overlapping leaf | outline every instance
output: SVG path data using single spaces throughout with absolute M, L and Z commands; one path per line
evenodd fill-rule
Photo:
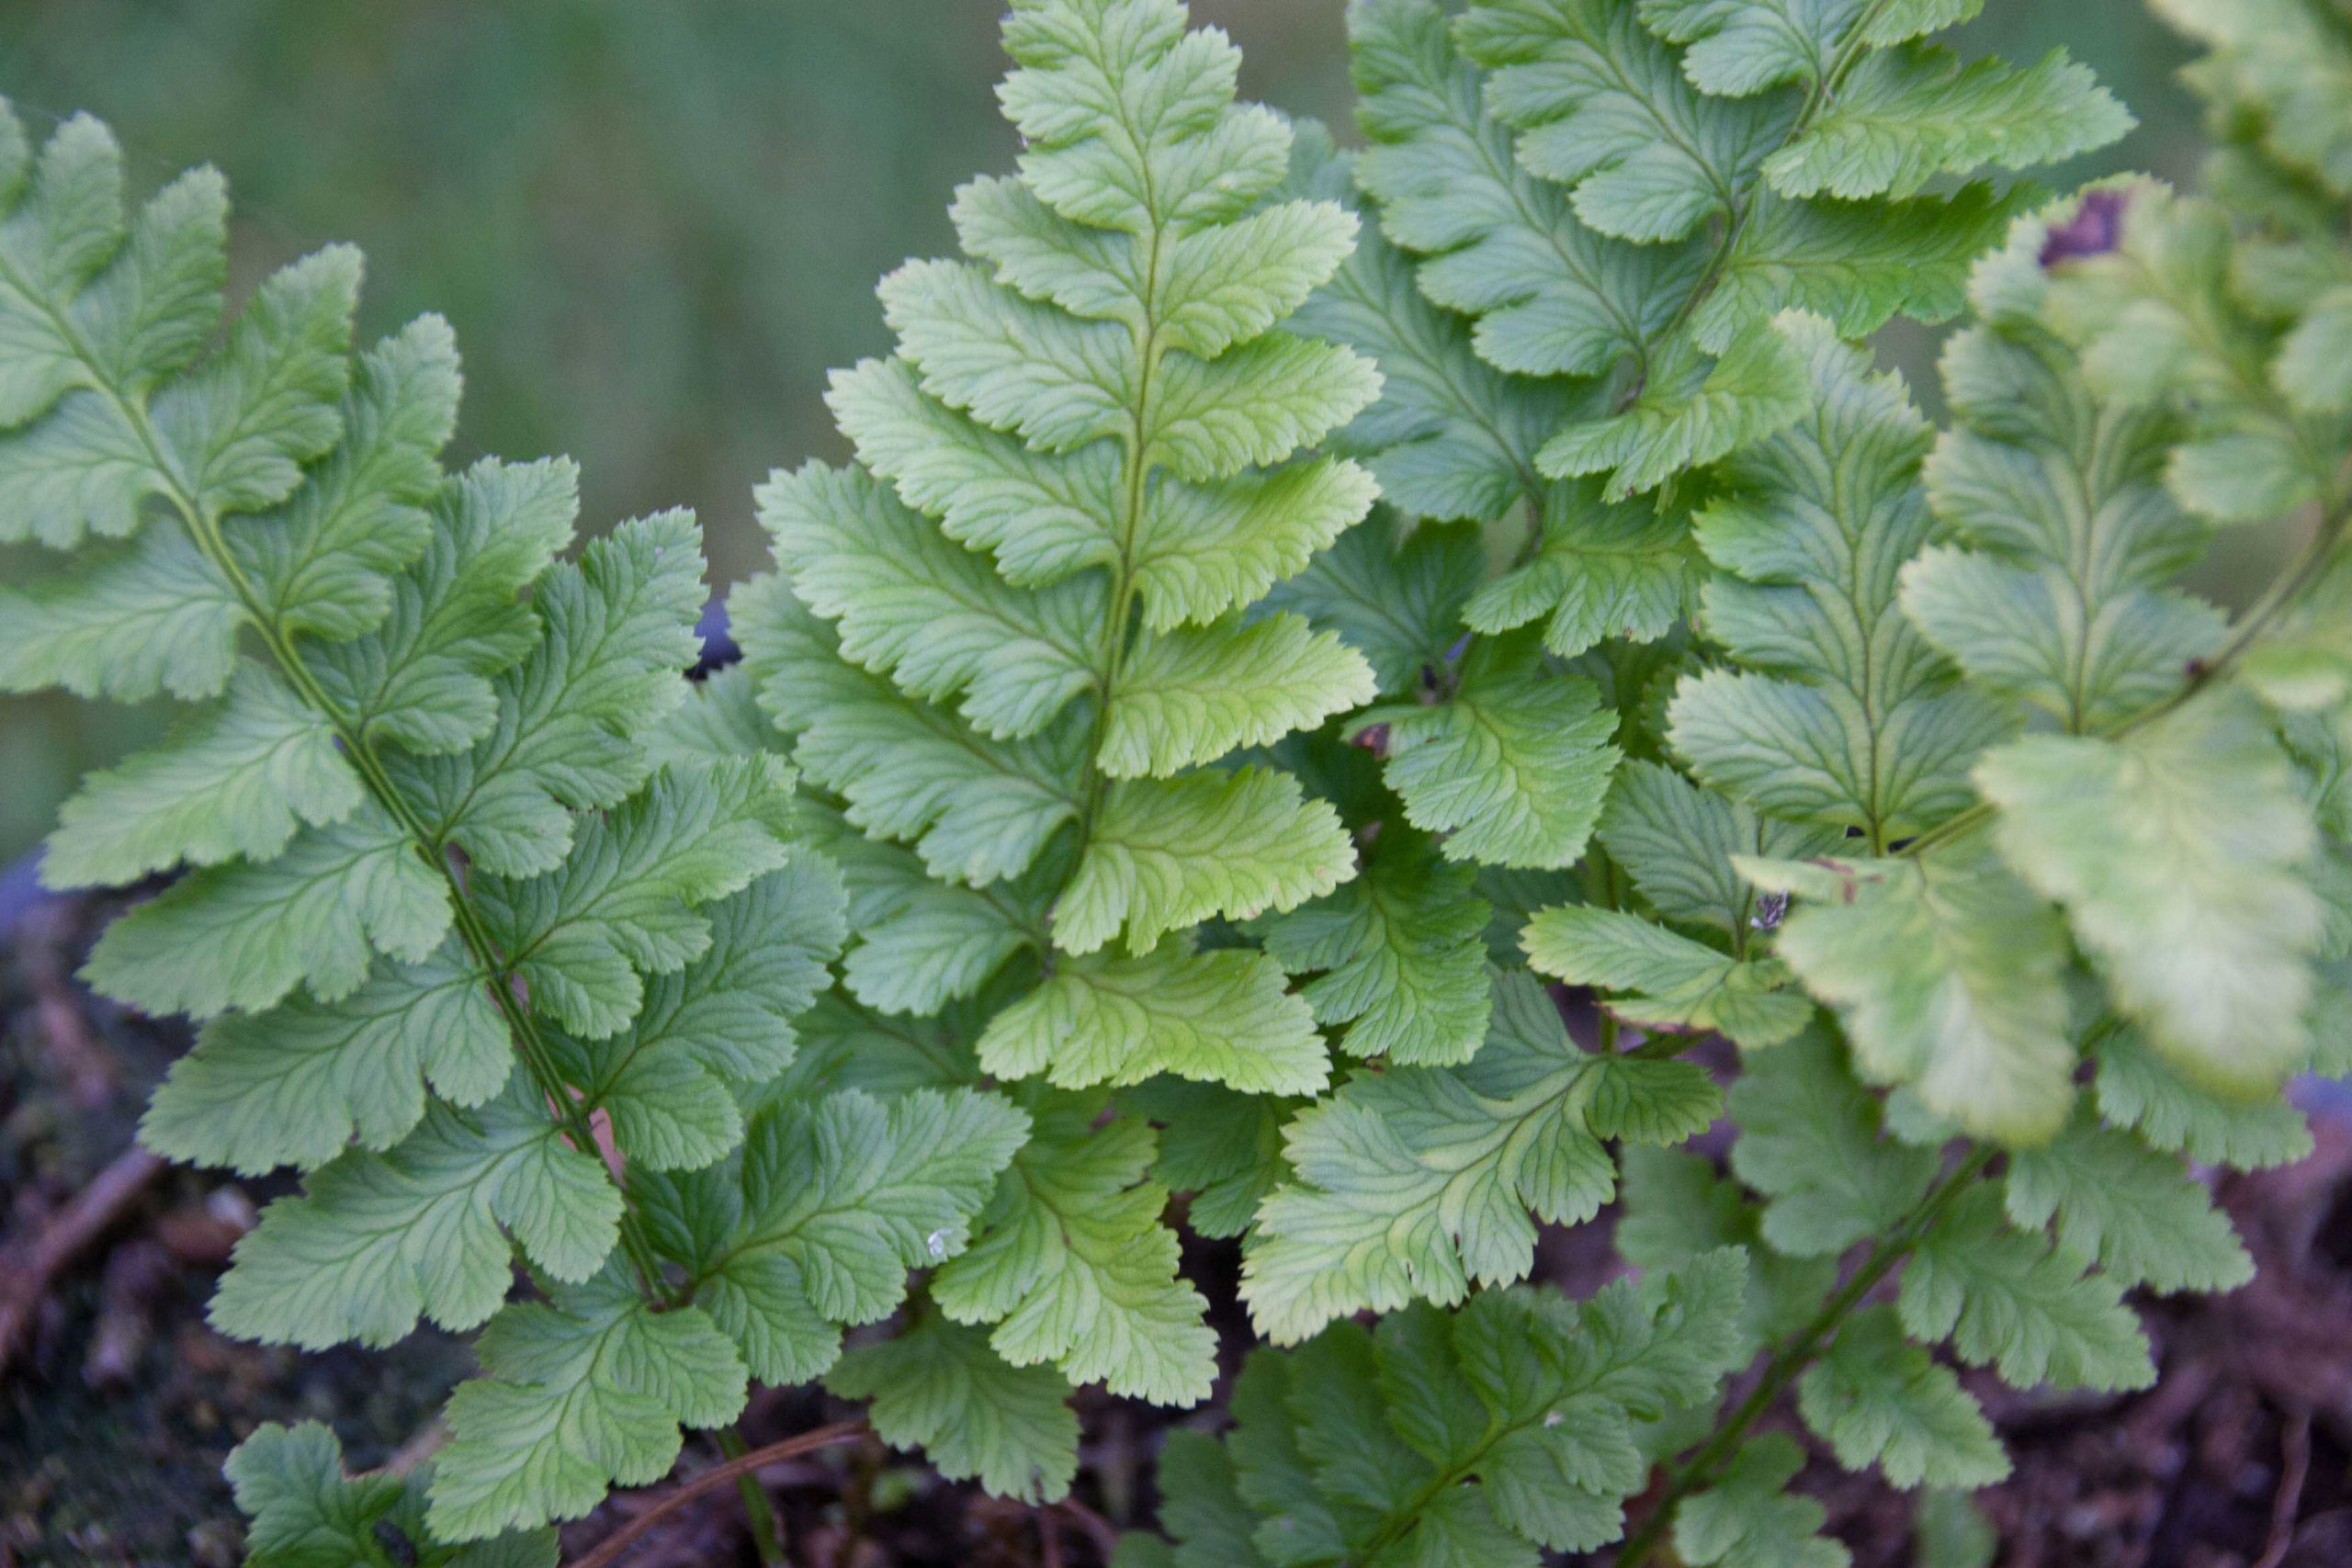
M 1293 1351 L 1261 1351 L 1248 1362 L 1231 1399 L 1237 1425 L 1218 1449 L 1199 1438 L 1171 1445 L 1161 1469 L 1162 1518 L 1178 1540 L 1178 1564 L 1396 1560 L 1535 1565 L 1545 1551 L 1589 1551 L 1618 1537 L 1624 1502 L 1648 1475 L 1634 1425 L 1706 1403 L 1738 1357 L 1744 1259 L 1726 1247 L 1634 1282 L 1621 1280 L 1580 1304 L 1529 1288 L 1480 1292 L 1453 1314 L 1417 1303 L 1373 1329 L 1338 1323 Z
M 1368 1308 L 1385 1312 L 1419 1298 L 1452 1305 L 1476 1282 L 1494 1285 L 1524 1278 L 1532 1266 L 1536 1218 L 1558 1224 L 1588 1220 L 1615 1191 L 1615 1169 L 1603 1139 L 1677 1143 L 1712 1122 L 1719 1100 L 1704 1071 L 1689 1064 L 1588 1055 L 1572 1043 L 1542 985 L 1520 972 L 1498 979 L 1491 1031 L 1475 1058 L 1460 1068 L 1402 1068 L 1359 1076 L 1294 1119 L 1285 1132 L 1285 1155 L 1296 1177 L 1266 1198 L 1244 1258 L 1243 1295 L 1261 1331 L 1282 1344 L 1297 1341 L 1336 1318 Z

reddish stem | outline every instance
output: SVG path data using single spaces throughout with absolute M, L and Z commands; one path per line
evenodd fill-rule
M 697 1497 L 759 1468 L 825 1448 L 855 1440 L 867 1431 L 866 1424 L 860 1419 L 835 1423 L 750 1451 L 716 1466 L 680 1484 L 647 1511 L 628 1522 L 572 1564 L 572 1568 L 609 1568 L 620 1562 L 629 1548 L 664 1519 Z

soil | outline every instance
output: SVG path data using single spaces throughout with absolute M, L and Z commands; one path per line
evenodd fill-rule
M 242 1529 L 219 1468 L 231 1448 L 261 1421 L 320 1418 L 337 1429 L 353 1466 L 410 1465 L 432 1450 L 435 1408 L 472 1363 L 462 1343 L 427 1330 L 388 1351 L 310 1355 L 232 1342 L 208 1327 L 202 1307 L 230 1247 L 261 1205 L 291 1184 L 164 1168 L 133 1152 L 137 1111 L 187 1035 L 93 998 L 72 975 L 114 903 L 0 897 L 0 1339 L 16 1307 L 19 1343 L 0 1348 L 0 1568 L 23 1563 L 229 1567 L 242 1560 Z M 2318 1150 L 2299 1167 L 2218 1183 L 2261 1272 L 2230 1296 L 2142 1301 L 2164 1375 L 2153 1392 L 2109 1399 L 2018 1395 L 1971 1377 L 2017 1461 L 2012 1479 L 1976 1496 L 2010 1568 L 2341 1568 L 2352 1552 L 2352 1121 L 2334 1107 L 2314 1117 Z M 770 1467 L 762 1475 L 784 1511 L 795 1561 L 813 1568 L 985 1568 L 1103 1562 L 1113 1529 L 1149 1521 L 1151 1451 L 1171 1415 L 1092 1393 L 1083 1403 L 1087 1438 L 1075 1506 L 1040 1512 L 938 1481 L 869 1438 Z M 1862 1568 L 1911 1565 L 1914 1502 L 1867 1478 L 1844 1475 L 1820 1453 L 1804 1480 Z M 731 1485 L 676 1511 L 630 1553 L 630 1568 L 705 1568 L 752 1562 Z M 816 1392 L 758 1394 L 742 1425 L 757 1446 L 854 1413 Z M 1548 1236 L 1541 1272 L 1577 1294 L 1590 1290 L 1611 1267 L 1602 1225 Z M 1233 1294 L 1238 1257 L 1228 1244 L 1193 1245 L 1186 1270 L 1211 1293 L 1231 1359 L 1248 1343 Z M 623 1495 L 563 1532 L 569 1560 L 657 1501 L 660 1491 Z M 62 1238 L 84 1240 L 51 1270 L 38 1254 Z M 717 1456 L 695 1448 L 684 1465 L 698 1470 Z

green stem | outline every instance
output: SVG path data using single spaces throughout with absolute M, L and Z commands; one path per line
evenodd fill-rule
M 1688 1461 L 1676 1468 L 1657 1505 L 1620 1551 L 1614 1568 L 1642 1568 L 1662 1542 L 1680 1503 L 1690 1494 L 1712 1483 L 1757 1422 L 1814 1359 L 1847 1317 L 1891 1271 L 1911 1253 L 1958 1193 L 1988 1166 L 1997 1150 L 1979 1146 L 1928 1192 L 1908 1219 L 1894 1233 L 1878 1241 L 1847 1284 L 1771 1355 L 1761 1379 L 1734 1412 Z
M 760 1482 L 755 1470 L 747 1468 L 735 1477 L 758 1560 L 766 1568 L 785 1568 L 788 1562 L 786 1552 L 786 1533 L 783 1519 Z M 737 1427 L 730 1426 L 718 1434 L 718 1447 L 729 1461 L 742 1460 L 751 1450 Z

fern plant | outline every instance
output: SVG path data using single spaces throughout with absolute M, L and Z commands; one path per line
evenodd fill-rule
M 1839 1462 L 1906 1488 L 1972 1489 L 2007 1474 L 2007 1456 L 1939 1350 L 2021 1387 L 2141 1388 L 2156 1371 L 2124 1292 L 2233 1288 L 2251 1265 L 2188 1162 L 2266 1166 L 2300 1157 L 2309 1134 L 2278 1088 L 2295 1070 L 2344 1073 L 2343 529 L 2352 482 L 2336 317 L 2345 186 L 2312 156 L 2314 126 L 2276 127 L 2285 87 L 2347 41 L 2323 6 L 2244 25 L 2227 7 L 2168 7 L 2222 51 L 2198 72 L 2234 143 L 2216 167 L 2223 209 L 2130 180 L 2033 211 L 2029 190 L 1921 185 L 1988 158 L 2011 166 L 2096 145 L 2129 121 L 2073 66 L 1958 68 L 1912 39 L 1973 7 L 1638 6 L 1496 0 L 1450 17 L 1419 0 L 1363 0 L 1350 11 L 1367 152 L 1304 168 L 1309 186 L 1363 195 L 1368 238 L 1305 318 L 1379 361 L 1389 391 L 1343 438 L 1421 526 L 1408 545 L 1309 569 L 1328 623 L 1374 649 L 1391 636 L 1381 601 L 1414 584 L 1419 700 L 1352 721 L 1385 752 L 1386 803 L 1479 874 L 1529 968 L 1597 998 L 1604 1043 L 1578 1077 L 1510 1066 L 1521 978 L 1498 981 L 1495 1034 L 1464 1067 L 1361 1075 L 1295 1117 L 1245 1252 L 1243 1296 L 1285 1356 L 1262 1351 L 1248 1378 L 1326 1385 L 1363 1308 L 1390 1314 L 1383 1333 L 1467 1295 L 1455 1336 L 1531 1268 L 1533 1217 L 1574 1223 L 1617 1196 L 1619 1254 L 1662 1281 L 1740 1247 L 1749 1266 L 1713 1375 L 1761 1359 L 1735 1407 L 1704 1377 L 1620 1460 L 1576 1386 L 1542 1380 L 1557 1451 L 1539 1490 L 1494 1472 L 1528 1417 L 1482 1389 L 1373 1358 L 1354 1377 L 1365 1404 L 1334 1422 L 1322 1393 L 1235 1402 L 1236 1429 L 1163 1473 L 1173 1548 L 1137 1539 L 1134 1562 L 1526 1562 L 1619 1539 L 1619 1500 L 1666 1479 L 1616 1561 L 1740 1564 L 1844 1562 L 1817 1504 L 1783 1493 L 1804 1454 L 1755 1425 L 1784 1395 Z M 2272 590 L 2233 621 L 2173 585 L 2222 527 L 2301 509 L 2309 542 Z M 1968 305 L 1940 367 L 1952 423 L 1939 433 L 1852 341 L 1898 312 L 1934 321 Z M 1623 761 L 1581 771 L 1561 755 L 1567 705 L 1606 713 Z M 1728 1169 L 1673 1148 L 1722 1111 L 1735 1128 Z M 1726 1095 L 1682 1055 L 1706 1035 L 1739 1050 Z M 1497 835 L 1515 816 L 1567 825 L 1556 845 Z M 1486 545 L 1447 539 L 1453 519 L 1488 520 Z M 1335 1429 L 1398 1456 L 1366 1464 Z
M 226 1332 L 308 1347 L 481 1329 L 429 1472 L 352 1477 L 322 1427 L 266 1427 L 231 1462 L 256 1562 L 551 1562 L 554 1522 L 671 1469 L 688 1428 L 727 1430 L 752 1382 L 822 1384 L 944 1474 L 1041 1506 L 1073 1488 L 1079 1388 L 1230 1416 L 1170 1432 L 1158 1465 L 1161 1534 L 1124 1537 L 1125 1564 L 1537 1563 L 1550 1551 L 1738 1568 L 1842 1563 L 1791 1435 L 1757 1429 L 1782 1400 L 1838 1464 L 1878 1472 L 1946 1522 L 2009 1463 L 1959 1368 L 2029 1388 L 2141 1389 L 2157 1371 L 2127 1292 L 2228 1290 L 2251 1266 L 2197 1168 L 2279 1165 L 2310 1147 L 2287 1077 L 2352 1072 L 2352 30 L 2324 0 L 2161 0 L 2194 38 L 2219 145 L 2202 193 L 2115 179 L 2054 201 L 2010 175 L 2111 141 L 2129 116 L 2075 64 L 1968 62 L 1928 39 L 1974 14 L 1971 0 L 1356 0 L 1348 10 L 1363 152 L 1235 98 L 1238 53 L 1171 0 L 1015 0 L 1003 27 L 1020 165 L 956 194 L 960 258 L 908 263 L 880 286 L 896 352 L 835 375 L 830 402 L 854 459 L 778 471 L 757 496 L 778 568 L 730 597 L 744 666 L 690 684 L 701 562 L 684 516 L 631 522 L 564 561 L 575 507 L 562 464 L 439 468 L 458 381 L 447 330 L 430 319 L 352 358 L 356 255 L 333 249 L 269 278 L 222 335 L 220 183 L 194 174 L 123 218 L 112 143 L 76 119 L 38 155 L 0 125 L 0 536 L 69 558 L 0 594 L 0 683 L 200 704 L 167 744 L 86 784 L 47 849 L 58 886 L 178 876 L 107 931 L 88 977 L 132 1005 L 203 1021 L 141 1132 L 175 1158 L 304 1177 L 240 1246 L 212 1309 Z M 2275 584 L 2233 616 L 2179 586 L 2227 529 L 2285 516 L 2303 540 Z M 1609 1212 L 1625 1278 L 1578 1302 L 1533 1284 L 1539 1233 Z M 1182 1260 L 1182 1234 L 1234 1239 L 1257 1349 L 1228 1364 Z M 1939 428 L 1862 342 L 1894 317 L 1945 322 Z M 1727 1156 L 1683 1146 L 1727 1120 Z
M 126 217 L 118 149 L 96 120 L 68 120 L 35 156 L 13 117 L 0 117 L 0 316 L 8 347 L 0 380 L 0 537 L 67 556 L 57 570 L 0 590 L 0 684 L 194 705 L 166 742 L 85 782 L 47 844 L 42 874 L 52 887 L 124 885 L 180 867 L 178 879 L 110 926 L 87 965 L 91 983 L 138 1009 L 202 1021 L 197 1043 L 154 1096 L 141 1134 L 159 1153 L 254 1175 L 290 1166 L 305 1177 L 240 1243 L 210 1312 L 226 1334 L 310 1348 L 397 1341 L 424 1319 L 480 1335 L 484 1373 L 455 1393 L 439 1465 L 406 1483 L 343 1481 L 334 1442 L 316 1427 L 264 1433 L 232 1465 L 260 1562 L 385 1562 L 379 1526 L 404 1533 L 419 1562 L 553 1562 L 552 1519 L 586 1512 L 613 1483 L 660 1479 L 689 1427 L 725 1427 L 743 1403 L 748 1369 L 719 1316 L 663 1267 L 639 1173 L 691 1169 L 792 1135 L 756 1106 L 796 1047 L 791 1025 L 841 942 L 841 889 L 829 866 L 792 848 L 790 773 L 775 758 L 724 755 L 681 722 L 703 592 L 697 527 L 682 513 L 627 523 L 570 560 L 576 476 L 564 462 L 440 468 L 460 388 L 451 333 L 428 316 L 356 358 L 347 348 L 361 262 L 331 247 L 266 278 L 221 336 L 225 187 L 210 170 L 184 175 Z M 541 1300 L 509 1303 L 518 1258 Z
M 842 867 L 854 937 L 821 1027 L 847 1031 L 831 1084 L 977 1084 L 1031 1134 L 978 1218 L 968 1251 L 955 1235 L 904 1337 L 855 1353 L 831 1377 L 837 1391 L 872 1394 L 885 1437 L 970 1450 L 929 1405 L 893 1411 L 900 1385 L 952 1354 L 982 1378 L 1057 1397 L 1071 1382 L 1178 1406 L 1206 1398 L 1216 1374 L 1215 1341 L 1163 1212 L 1185 1151 L 1160 1145 L 1150 1118 L 1208 1120 L 1225 1099 L 1304 1097 L 1326 1087 L 1331 1069 L 1312 999 L 1290 989 L 1282 945 L 1241 939 L 1231 924 L 1327 894 L 1353 873 L 1353 847 L 1337 814 L 1266 752 L 1374 695 L 1374 669 L 1339 635 L 1264 601 L 1371 506 L 1371 476 L 1348 458 L 1304 452 L 1372 401 L 1380 381 L 1367 358 L 1289 330 L 1286 320 L 1348 254 L 1358 223 L 1340 203 L 1283 196 L 1293 133 L 1272 114 L 1232 102 L 1238 53 L 1216 32 L 1191 32 L 1173 1 L 1023 0 L 1003 28 L 1014 68 L 999 95 L 1026 146 L 1016 176 L 978 178 L 957 191 L 952 213 L 967 259 L 909 262 L 879 288 L 898 352 L 834 376 L 829 400 L 858 460 L 775 474 L 758 498 L 782 571 L 736 592 L 731 620 L 763 703 L 806 777 L 809 829 Z M 1033 1496 L 1058 1497 L 1072 1473 L 1068 1420 L 1011 1427 L 947 1470 L 1004 1469 Z M 938 1019 L 921 1064 L 869 1041 Z

